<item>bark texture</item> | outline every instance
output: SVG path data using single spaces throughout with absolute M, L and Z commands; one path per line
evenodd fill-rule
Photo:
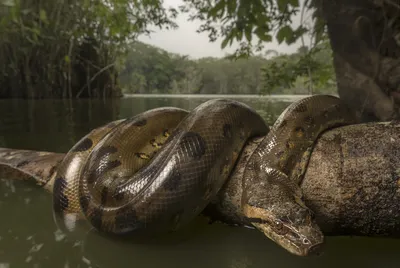
M 391 0 L 319 0 L 318 5 L 318 10 L 326 22 L 334 58 L 334 63 L 337 79 L 339 95 L 349 106 L 353 108 L 364 122 L 371 121 L 386 121 L 400 118 L 400 25 L 400 2 Z
M 324 133 L 317 142 L 312 153 L 310 160 L 302 185 L 306 205 L 314 211 L 318 223 L 325 234 L 330 235 L 392 236 L 400 236 L 400 123 L 368 123 L 337 128 Z M 225 222 L 243 225 L 247 225 L 240 208 L 241 184 L 241 177 L 244 165 L 250 153 L 261 140 L 258 139 L 249 144 L 242 155 L 230 179 L 214 202 L 206 208 L 205 213 Z

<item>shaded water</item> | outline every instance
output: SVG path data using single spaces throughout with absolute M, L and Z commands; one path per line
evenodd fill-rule
M 325 251 L 320 257 L 299 258 L 288 253 L 269 240 L 256 230 L 227 226 L 215 223 L 210 225 L 205 220 L 200 218 L 181 232 L 169 235 L 149 244 L 140 244 L 103 237 L 94 232 L 84 233 L 76 240 L 59 233 L 52 217 L 50 195 L 33 185 L 2 179 L 0 185 L 0 267 L 197 267 L 229 267 L 234 268 L 259 267 L 398 267 L 400 263 L 400 240 L 364 238 L 336 237 L 327 237 Z M 46 151 L 65 152 L 84 135 L 94 128 L 113 120 L 129 117 L 152 108 L 164 106 L 174 106 L 190 110 L 209 98 L 209 95 L 192 98 L 187 96 L 171 97 L 140 96 L 107 101 L 81 100 L 72 102 L 56 100 L 29 101 L 25 100 L 0 100 L 0 147 L 5 147 Z M 271 124 L 279 114 L 295 98 L 248 98 L 241 96 L 235 98 L 253 107 Z

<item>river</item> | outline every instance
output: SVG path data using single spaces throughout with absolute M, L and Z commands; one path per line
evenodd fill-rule
M 232 227 L 217 223 L 209 224 L 204 219 L 200 218 L 180 232 L 160 238 L 157 242 L 141 244 L 117 240 L 101 236 L 94 232 L 83 233 L 81 237 L 74 239 L 60 234 L 53 220 L 51 208 L 51 196 L 34 185 L 0 178 L 0 268 L 49 267 L 71 268 L 76 267 L 144 267 L 166 268 L 179 267 L 241 268 L 282 267 L 365 267 L 399 267 L 400 259 L 400 240 L 381 238 L 349 237 L 327 237 L 323 253 L 318 256 L 302 258 L 290 254 L 268 239 L 256 230 L 237 227 Z M 60 152 L 65 152 L 84 135 L 94 128 L 113 120 L 129 117 L 152 108 L 164 106 L 172 106 L 191 110 L 201 103 L 212 97 L 234 98 L 255 108 L 268 123 L 272 123 L 289 103 L 295 100 L 300 96 L 282 96 L 264 97 L 239 95 L 241 96 L 140 95 L 132 95 L 116 100 L 35 100 L 0 100 L 0 147 Z

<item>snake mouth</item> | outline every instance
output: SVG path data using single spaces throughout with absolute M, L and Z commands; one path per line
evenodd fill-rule
M 320 243 L 313 245 L 309 248 L 308 249 L 305 253 L 304 256 L 318 256 L 322 254 L 323 252 L 323 245 L 325 244 L 321 243 Z
M 245 206 L 245 213 L 248 215 L 253 217 L 247 217 L 247 220 L 267 237 L 292 254 L 303 257 L 320 253 L 324 242 L 324 236 L 317 224 L 306 214 L 304 216 L 298 215 L 296 217 L 292 217 L 293 220 L 289 221 L 284 221 L 275 215 L 270 213 L 270 211 L 260 208 L 252 206 Z

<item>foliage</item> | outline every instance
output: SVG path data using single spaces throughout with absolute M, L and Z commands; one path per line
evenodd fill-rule
M 286 89 L 292 88 L 301 81 L 308 90 L 308 94 L 319 93 L 324 90 L 333 91 L 336 89 L 336 81 L 334 72 L 332 51 L 328 39 L 310 50 L 310 52 L 307 47 L 300 47 L 297 53 L 290 55 L 281 55 L 274 58 L 263 68 L 265 76 L 265 84 L 263 92 L 268 93 L 273 93 L 277 88 Z
M 223 38 L 220 47 L 225 48 L 228 44 L 232 45 L 234 41 L 240 42 L 240 46 L 234 54 L 235 57 L 248 56 L 252 54 L 253 50 L 260 51 L 265 43 L 271 42 L 274 38 L 280 43 L 284 42 L 289 45 L 295 42 L 305 34 L 311 34 L 314 38 L 314 44 L 318 44 L 321 38 L 325 36 L 325 29 L 324 24 L 315 11 L 315 0 L 304 0 L 302 7 L 299 0 L 211 0 L 207 1 L 197 0 L 183 0 L 184 5 L 180 6 L 180 11 L 188 13 L 191 21 L 197 20 L 202 23 L 197 31 L 207 33 L 211 42 L 215 41 L 219 38 Z M 293 28 L 292 21 L 293 16 L 301 12 L 302 20 L 305 14 L 311 12 L 313 20 L 311 26 L 306 26 L 303 20 L 298 27 Z M 258 40 L 254 42 L 254 35 Z
M 309 60 L 313 65 L 313 74 L 309 80 L 308 70 L 309 62 L 305 62 L 302 56 L 305 52 L 300 49 L 298 53 L 277 56 L 269 60 L 259 55 L 233 61 L 225 58 L 204 58 L 192 61 L 188 57 L 170 53 L 158 48 L 138 42 L 131 43 L 130 51 L 120 67 L 120 80 L 124 93 L 173 93 L 196 94 L 263 94 L 267 93 L 278 94 L 307 94 L 311 91 L 320 93 L 334 93 L 336 89 L 334 82 L 334 74 L 331 62 L 331 51 L 329 46 L 320 46 Z M 270 75 L 265 79 L 264 72 Z
M 198 32 L 208 32 L 211 42 L 223 36 L 222 48 L 236 40 L 241 42 L 239 50 L 223 59 L 207 58 L 194 61 L 185 56 L 173 54 L 133 41 L 141 34 L 146 34 L 152 26 L 171 28 L 178 27 L 173 20 L 177 15 L 177 10 L 164 7 L 162 1 L 118 0 L 25 0 L 0 0 L 0 59 L 3 63 L 0 67 L 0 97 L 26 97 L 30 98 L 53 97 L 75 98 L 82 97 L 109 97 L 119 95 L 119 81 L 126 92 L 155 93 L 220 93 L 245 94 L 294 92 L 299 93 L 316 92 L 316 87 L 322 90 L 332 90 L 333 86 L 325 84 L 335 82 L 331 63 L 330 48 L 324 48 L 324 25 L 316 15 L 311 26 L 302 23 L 298 28 L 292 28 L 291 18 L 299 12 L 303 14 L 314 7 L 314 0 L 306 0 L 302 6 L 298 0 L 223 0 L 216 1 L 186 0 L 179 10 L 190 14 L 190 19 L 203 22 Z M 305 34 L 311 34 L 314 38 L 311 45 L 292 55 L 279 55 L 268 61 L 262 56 L 252 53 L 260 50 L 263 44 L 275 38 L 290 45 Z
M 198 32 L 208 33 L 209 40 L 213 42 L 222 37 L 221 48 L 225 48 L 228 44 L 232 45 L 234 41 L 239 42 L 239 48 L 232 54 L 227 57 L 231 59 L 245 58 L 263 50 L 265 44 L 270 42 L 275 38 L 279 44 L 284 42 L 289 45 L 293 44 L 300 39 L 303 45 L 297 54 L 280 56 L 263 68 L 265 83 L 263 92 L 270 93 L 279 88 L 290 88 L 301 79 L 308 85 L 309 93 L 316 92 L 313 88 L 334 87 L 335 83 L 334 79 L 331 54 L 326 52 L 330 50 L 324 21 L 317 13 L 316 5 L 317 1 L 313 0 L 306 0 L 302 1 L 296 0 L 212 0 L 208 1 L 194 0 L 183 0 L 185 4 L 180 7 L 181 11 L 190 14 L 190 20 L 197 20 L 201 22 Z M 292 24 L 293 16 L 300 13 L 300 25 L 295 28 Z M 308 36 L 310 40 L 309 46 L 305 45 L 304 36 Z M 311 14 L 311 20 L 306 20 L 306 14 Z
M 28 97 L 33 98 L 54 96 L 55 97 L 108 96 L 113 95 L 118 89 L 115 82 L 116 74 L 114 67 L 116 57 L 125 51 L 126 40 L 136 39 L 139 34 L 148 32 L 148 27 L 153 26 L 177 27 L 170 18 L 176 17 L 176 11 L 169 12 L 162 7 L 161 1 L 99 0 L 23 0 L 0 0 L 0 60 L 2 64 L 0 68 L 0 96 Z

